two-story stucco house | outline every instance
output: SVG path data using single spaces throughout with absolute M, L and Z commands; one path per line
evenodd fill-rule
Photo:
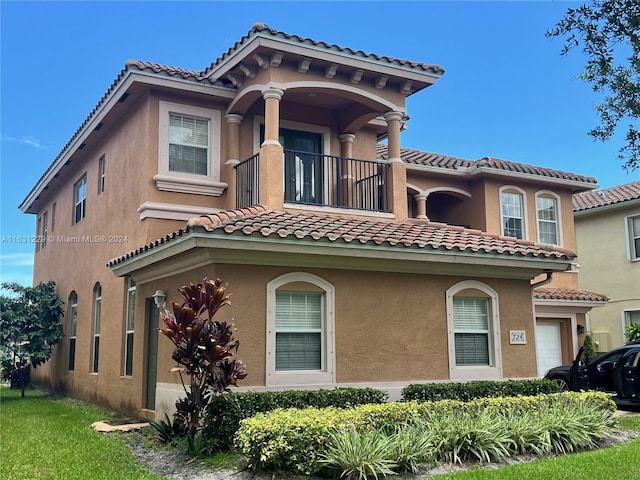
M 632 324 L 640 324 L 640 180 L 630 183 L 600 190 L 577 193 L 573 198 L 575 228 L 581 268 L 579 279 L 580 286 L 588 289 L 592 288 L 607 295 L 610 299 L 604 308 L 594 310 L 589 314 L 590 328 L 598 351 L 604 352 L 624 343 L 626 328 Z
M 400 136 L 409 117 L 407 99 L 428 89 L 444 75 L 443 67 L 357 51 L 277 31 L 259 24 L 202 72 L 130 60 L 19 207 L 37 216 L 37 230 L 46 240 L 35 251 L 35 282 L 55 279 L 60 297 L 66 301 L 65 338 L 51 362 L 33 373 L 36 380 L 81 398 L 152 417 L 170 408 L 182 389 L 171 369 L 171 343 L 158 336 L 158 308 L 152 299 L 156 291 L 166 292 L 167 303 L 179 300 L 178 287 L 205 278 L 224 278 L 233 296 L 233 306 L 220 312 L 221 319 L 234 320 L 248 374 L 243 389 L 310 388 L 362 385 L 388 389 L 394 398 L 407 383 L 450 380 L 532 378 L 573 357 L 590 308 L 604 304 L 607 297 L 578 289 L 572 195 L 598 187 L 594 178 L 491 158 L 468 160 L 401 148 Z

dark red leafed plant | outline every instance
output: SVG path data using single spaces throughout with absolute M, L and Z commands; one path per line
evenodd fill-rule
M 240 380 L 246 377 L 247 373 L 244 363 L 234 357 L 240 343 L 234 338 L 232 326 L 226 323 L 212 320 L 216 313 L 223 307 L 230 304 L 229 297 L 221 279 L 209 280 L 205 278 L 202 283 L 182 287 L 178 290 L 185 300 L 181 305 L 177 303 L 172 304 L 173 314 L 167 310 L 161 312 L 161 317 L 167 327 L 159 331 L 172 341 L 175 347 L 172 358 L 178 365 L 171 370 L 179 374 L 186 396 L 176 402 L 175 420 L 185 426 L 188 433 L 189 453 L 197 453 L 196 436 L 201 429 L 203 417 L 212 395 L 228 391 L 230 386 L 238 386 Z M 188 377 L 188 387 L 184 377 Z

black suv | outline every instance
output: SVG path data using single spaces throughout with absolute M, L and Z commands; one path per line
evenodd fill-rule
M 590 357 L 586 356 L 583 348 L 580 349 L 575 359 L 571 365 L 564 365 L 552 368 L 546 373 L 544 378 L 556 381 L 563 390 L 600 390 L 616 393 L 616 401 L 620 403 L 640 404 L 640 340 L 636 340 L 625 345 L 616 348 L 606 353 Z

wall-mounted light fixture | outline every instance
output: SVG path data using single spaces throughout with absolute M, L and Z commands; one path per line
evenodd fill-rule
M 585 330 L 585 327 L 582 325 L 578 324 L 577 327 L 577 333 L 580 335 L 584 334 Z
M 164 308 L 166 305 L 166 295 L 164 291 L 158 289 L 153 295 L 152 297 L 157 308 L 160 309 Z

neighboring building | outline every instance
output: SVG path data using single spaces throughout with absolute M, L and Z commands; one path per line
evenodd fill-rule
M 600 190 L 575 194 L 573 198 L 575 228 L 580 259 L 580 286 L 589 289 L 595 289 L 606 294 L 610 299 L 604 308 L 593 311 L 590 315 L 590 328 L 598 351 L 604 352 L 624 343 L 626 327 L 632 324 L 640 324 L 640 180 L 626 184 Z
M 364 53 L 280 32 L 259 24 L 202 72 L 131 60 L 19 207 L 36 216 L 38 232 L 46 239 L 35 251 L 34 281 L 56 280 L 59 296 L 66 301 L 65 338 L 50 362 L 33 373 L 35 380 L 83 399 L 153 417 L 171 408 L 182 387 L 171 372 L 171 342 L 158 337 L 158 309 L 151 298 L 158 289 L 167 293 L 167 302 L 179 301 L 178 287 L 207 277 L 227 280 L 234 306 L 220 312 L 220 319 L 234 319 L 249 374 L 243 388 L 310 388 L 363 385 L 389 389 L 393 398 L 408 383 L 453 380 L 531 378 L 574 357 L 588 310 L 607 301 L 603 295 L 578 290 L 571 195 L 598 187 L 594 178 L 490 158 L 473 161 L 401 148 L 400 135 L 408 118 L 406 98 L 433 85 L 445 71 L 439 66 Z

